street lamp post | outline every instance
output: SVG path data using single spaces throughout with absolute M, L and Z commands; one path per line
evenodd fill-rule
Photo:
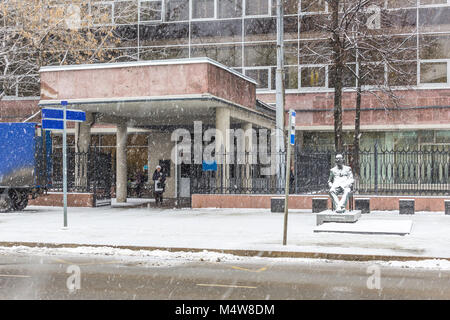
M 281 191 L 283 187 L 284 171 L 284 163 L 282 155 L 284 152 L 284 101 L 284 49 L 283 36 L 284 28 L 283 19 L 284 13 L 282 0 L 277 0 L 277 58 L 276 81 L 276 137 L 276 158 L 277 190 Z

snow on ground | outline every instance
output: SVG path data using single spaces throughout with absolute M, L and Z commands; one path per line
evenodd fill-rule
M 29 206 L 24 211 L 0 214 L 0 242 L 71 243 L 85 245 L 95 244 L 97 245 L 144 246 L 168 248 L 239 249 L 274 251 L 284 251 L 407 256 L 418 256 L 436 258 L 450 258 L 450 217 L 440 213 L 417 212 L 413 215 L 400 215 L 396 212 L 375 212 L 362 216 L 361 220 L 367 221 L 390 220 L 394 221 L 413 220 L 412 234 L 403 236 L 330 233 L 313 233 L 316 216 L 303 210 L 290 210 L 288 224 L 288 246 L 282 246 L 283 224 L 283 214 L 271 213 L 269 209 L 171 209 L 116 207 L 86 208 L 68 208 L 68 230 L 62 230 L 63 218 L 63 209 L 58 207 L 49 207 Z
M 277 258 L 245 257 L 228 254 L 213 252 L 205 250 L 201 252 L 172 252 L 165 250 L 134 250 L 106 247 L 86 247 L 82 246 L 73 248 L 53 248 L 39 247 L 14 246 L 10 247 L 0 247 L 0 255 L 15 255 L 28 256 L 32 255 L 43 256 L 70 256 L 71 258 L 84 257 L 99 257 L 111 259 L 115 261 L 124 263 L 139 262 L 140 267 L 169 267 L 196 262 L 219 263 L 244 263 L 248 265 L 256 264 L 275 265 L 317 264 L 330 263 L 342 265 L 350 264 L 350 261 L 341 261 L 321 259 L 299 258 Z M 378 261 L 352 262 L 363 266 L 374 265 L 378 265 L 382 267 L 403 268 L 428 269 L 450 271 L 450 261 L 441 259 L 430 259 L 419 261 Z

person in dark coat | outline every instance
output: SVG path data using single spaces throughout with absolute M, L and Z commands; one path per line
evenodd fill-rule
M 161 171 L 161 166 L 158 165 L 155 170 L 153 174 L 152 180 L 154 181 L 155 185 L 155 193 L 154 191 L 155 197 L 155 201 L 156 205 L 161 204 L 162 204 L 163 200 L 163 193 L 165 190 L 165 182 L 166 178 L 165 174 Z
M 144 185 L 144 176 L 142 172 L 140 171 L 138 171 L 136 175 L 136 181 L 135 179 L 136 187 L 136 196 L 139 198 L 143 197 L 142 196 L 142 189 Z

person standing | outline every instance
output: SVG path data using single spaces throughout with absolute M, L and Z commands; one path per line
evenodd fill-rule
M 142 189 L 144 185 L 144 176 L 142 172 L 140 171 L 138 171 L 136 175 L 135 185 L 136 195 L 139 198 L 143 197 L 142 196 Z
M 163 198 L 163 193 L 165 189 L 165 182 L 166 178 L 165 174 L 161 171 L 161 166 L 158 165 L 155 170 L 153 174 L 152 180 L 154 181 L 155 185 L 154 193 L 155 195 L 155 201 L 156 205 L 161 204 L 162 206 Z

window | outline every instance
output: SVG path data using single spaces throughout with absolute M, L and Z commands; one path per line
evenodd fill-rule
M 191 22 L 191 39 L 192 43 L 207 43 L 236 42 L 242 42 L 242 21 L 237 19 L 232 20 L 197 21 Z
M 228 18 L 241 17 L 242 15 L 242 0 L 217 0 L 218 4 L 218 17 L 221 18 Z
M 327 38 L 328 36 L 327 31 L 323 27 L 329 22 L 326 21 L 329 15 L 318 14 L 316 15 L 309 15 L 301 16 L 300 29 L 300 39 L 311 38 Z
M 416 0 L 387 0 L 387 7 L 388 9 L 395 8 L 401 8 L 416 7 Z
M 127 137 L 127 146 L 148 146 L 148 136 L 145 134 L 129 134 Z
M 207 46 L 191 46 L 191 57 L 207 57 L 219 62 L 230 67 L 240 66 L 242 63 L 242 54 L 241 45 L 211 45 Z
M 119 41 L 118 43 L 114 45 L 117 47 L 137 47 L 137 38 L 138 40 L 137 34 L 138 32 L 137 25 L 133 24 L 135 25 L 124 25 L 116 26 L 112 31 L 113 35 L 118 39 L 120 39 L 120 43 Z
M 276 66 L 276 43 L 263 43 L 261 44 L 246 44 L 244 50 L 244 60 L 245 66 L 251 67 L 254 66 Z
M 247 16 L 264 15 L 269 15 L 269 0 L 245 0 L 245 13 Z
M 285 40 L 292 39 L 298 39 L 298 21 L 297 17 L 284 17 L 283 24 L 284 22 L 284 38 Z
M 446 131 L 436 131 L 435 134 L 435 139 L 436 143 L 445 143 L 450 144 L 450 130 Z
M 422 62 L 420 66 L 420 83 L 447 83 L 447 62 L 430 63 L 426 63 Z
M 167 45 L 184 44 L 188 44 L 189 40 L 189 24 L 184 22 L 184 23 L 155 24 L 141 25 L 139 29 L 140 37 L 140 46 L 152 46 Z
M 302 67 L 301 70 L 301 87 L 324 87 L 326 82 L 325 79 L 325 67 Z
M 161 21 L 162 19 L 162 5 L 161 1 L 141 1 L 140 4 L 140 22 L 157 21 Z
M 166 5 L 166 20 L 169 21 L 178 21 L 189 20 L 189 0 L 167 0 Z
M 398 86 L 413 85 L 417 85 L 417 66 L 416 62 L 411 62 L 409 63 L 401 63 L 395 64 L 388 66 L 388 81 L 389 85 Z
M 425 5 L 442 4 L 446 4 L 447 2 L 447 0 L 420 0 L 420 5 Z
M 414 33 L 416 29 L 417 21 L 417 13 L 416 9 L 402 9 L 398 10 L 388 10 L 382 12 L 382 16 L 381 27 L 387 30 L 386 31 L 394 34 L 407 33 Z
M 257 41 L 272 40 L 276 40 L 276 18 L 254 18 L 250 19 L 245 19 L 244 23 L 245 41 Z
M 286 67 L 284 68 L 285 80 L 285 89 L 298 89 L 298 67 L 296 66 L 294 67 Z M 272 67 L 271 70 L 271 81 L 272 85 L 271 89 L 276 91 L 276 67 Z
M 347 64 L 342 73 L 342 76 L 343 86 L 348 88 L 357 86 L 356 85 L 356 79 L 355 75 L 356 71 L 356 64 Z M 334 66 L 330 65 L 328 69 L 328 76 L 329 80 L 328 87 L 330 88 L 334 88 L 335 83 L 334 78 Z
M 284 64 L 287 65 L 297 65 L 298 63 L 298 43 L 296 42 L 285 42 L 284 45 Z
M 327 1 L 323 0 L 302 0 L 301 3 L 301 11 L 302 13 L 309 12 L 322 12 L 326 11 L 326 5 Z
M 298 10 L 299 0 L 283 0 L 284 11 L 284 15 L 293 15 L 298 13 Z M 276 0 L 272 0 L 272 16 L 277 16 L 277 2 Z M 307 0 L 303 0 L 301 1 L 305 1 Z
M 371 63 L 367 64 L 360 65 L 359 73 L 360 81 L 363 86 L 381 86 L 385 84 L 385 65 L 382 63 Z
M 386 43 L 386 49 L 391 52 L 391 58 L 400 61 L 405 61 L 409 60 L 414 61 L 417 57 L 417 38 L 414 34 L 414 36 L 406 36 L 391 37 Z
M 114 19 L 116 24 L 129 24 L 136 23 L 138 19 L 137 13 L 137 1 L 116 1 L 114 4 Z
M 420 47 L 420 59 L 450 59 L 450 35 L 434 35 L 428 36 L 428 35 L 420 38 L 419 49 Z
M 420 31 L 450 31 L 450 25 L 448 17 L 450 16 L 450 7 L 446 7 L 430 8 L 421 8 L 419 12 Z
M 127 48 L 125 49 L 114 49 L 109 52 L 111 52 L 110 56 L 111 62 L 124 62 L 137 61 L 137 48 Z
M 189 47 L 157 47 L 155 48 L 142 48 L 140 55 L 140 60 L 157 60 L 174 59 L 178 59 L 185 58 L 189 57 Z
M 95 25 L 108 24 L 112 23 L 112 3 L 94 3 L 91 8 L 91 12 L 93 17 L 94 17 L 94 21 L 93 22 Z
M 257 89 L 269 89 L 269 69 L 267 68 L 261 68 L 257 69 L 246 69 L 245 71 L 245 75 L 253 79 L 257 82 Z
M 192 19 L 201 19 L 214 18 L 215 16 L 215 0 L 192 0 Z
M 299 52 L 300 64 L 324 64 L 331 63 L 331 57 L 332 49 L 329 41 L 325 40 L 315 40 L 311 41 L 300 41 Z

